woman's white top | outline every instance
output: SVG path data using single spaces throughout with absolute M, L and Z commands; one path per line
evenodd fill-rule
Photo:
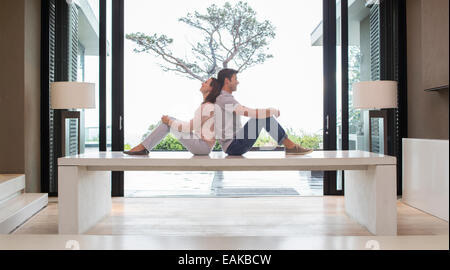
M 212 147 L 215 143 L 214 110 L 214 104 L 210 103 L 204 103 L 195 111 L 194 118 L 187 122 L 182 121 L 177 119 L 172 122 L 171 126 L 179 131 L 188 133 L 193 131 L 199 137 L 204 140 Z

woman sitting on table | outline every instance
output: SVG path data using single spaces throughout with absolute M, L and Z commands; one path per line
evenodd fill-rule
M 203 101 L 202 103 L 195 112 L 193 119 L 188 122 L 184 122 L 172 117 L 165 115 L 161 117 L 161 123 L 146 137 L 144 141 L 129 151 L 124 151 L 125 154 L 132 155 L 148 155 L 151 150 L 163 139 L 171 132 L 182 144 L 186 148 L 194 155 L 208 155 L 211 151 L 215 144 L 214 113 L 214 104 L 217 98 L 220 94 L 221 87 L 216 78 L 211 78 L 202 83 L 200 90 L 203 96 Z

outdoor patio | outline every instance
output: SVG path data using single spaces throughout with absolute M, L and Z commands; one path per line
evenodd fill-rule
M 314 173 L 311 177 L 311 172 L 299 171 L 259 171 L 237 172 L 229 171 L 223 172 L 219 171 L 213 172 L 125 172 L 125 197 L 222 197 L 242 197 L 265 196 L 323 196 L 323 177 L 318 173 Z

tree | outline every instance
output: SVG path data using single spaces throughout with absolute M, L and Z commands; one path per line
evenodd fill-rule
M 163 60 L 160 65 L 164 71 L 172 71 L 189 78 L 203 81 L 217 73 L 220 69 L 232 66 L 240 72 L 252 66 L 263 63 L 273 55 L 267 53 L 269 43 L 275 36 L 275 27 L 268 21 L 259 22 L 256 18 L 256 13 L 247 3 L 239 2 L 233 6 L 227 2 L 221 8 L 214 4 L 207 8 L 204 14 L 198 12 L 190 13 L 178 20 L 200 32 L 203 39 L 192 45 L 191 51 L 192 55 L 190 60 L 187 56 L 183 58 L 175 56 L 169 47 L 174 40 L 165 35 L 154 34 L 150 36 L 140 32 L 127 34 L 126 38 L 136 43 L 135 53 L 151 53 Z

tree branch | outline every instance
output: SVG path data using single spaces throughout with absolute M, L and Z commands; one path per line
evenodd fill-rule
M 161 54 L 162 57 L 167 61 L 181 68 L 193 77 L 193 78 L 203 81 L 203 78 L 202 78 L 194 73 L 179 59 L 169 54 Z M 157 43 L 156 46 L 163 52 L 164 52 L 163 48 L 161 48 Z M 176 64 L 166 59 L 169 58 L 176 62 Z
M 238 72 L 241 72 L 246 69 L 245 65 L 246 67 L 250 62 L 251 59 L 257 50 L 258 49 L 254 49 L 250 55 L 242 65 L 238 68 Z
M 213 38 L 214 32 L 218 29 L 215 29 L 210 36 L 209 46 L 211 53 L 211 55 L 213 59 L 212 67 L 208 70 L 208 76 L 210 76 L 210 74 L 214 74 L 217 67 L 217 60 L 214 48 L 213 49 L 213 45 L 214 39 Z
M 221 35 L 220 31 L 218 31 L 219 41 L 219 43 L 222 47 L 223 48 L 230 54 L 232 53 L 230 49 L 229 49 L 223 44 Z

